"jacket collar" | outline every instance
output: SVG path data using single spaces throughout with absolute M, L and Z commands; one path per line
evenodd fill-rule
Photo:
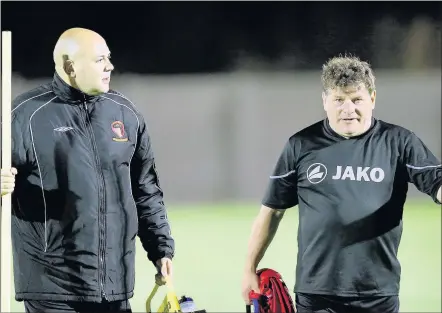
M 94 102 L 100 98 L 99 96 L 92 96 L 85 93 L 69 85 L 55 72 L 53 77 L 52 84 L 52 88 L 55 94 L 62 100 L 72 104 L 80 104 L 86 102 Z

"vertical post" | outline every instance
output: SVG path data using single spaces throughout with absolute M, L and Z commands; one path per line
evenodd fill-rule
M 12 91 L 11 84 L 12 77 L 11 52 L 11 31 L 2 31 L 2 99 L 1 103 L 2 113 L 2 122 L 1 126 L 2 131 L 1 150 L 1 167 L 6 169 L 11 168 L 11 96 Z M 1 291 L 1 312 L 11 312 L 11 300 L 12 270 L 11 262 L 12 256 L 11 231 L 11 194 L 1 197 Z

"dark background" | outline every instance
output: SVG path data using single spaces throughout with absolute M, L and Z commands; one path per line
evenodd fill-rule
M 97 31 L 107 40 L 115 67 L 111 87 L 129 97 L 137 106 L 149 123 L 164 187 L 172 201 L 224 201 L 228 199 L 251 201 L 261 198 L 270 171 L 286 138 L 324 115 L 321 103 L 320 77 L 322 64 L 329 58 L 338 54 L 351 53 L 372 64 L 375 72 L 378 97 L 375 115 L 380 118 L 409 128 L 417 133 L 440 158 L 441 152 L 441 2 L 371 2 L 367 1 L 319 2 L 252 2 L 226 1 L 222 2 L 120 1 L 36 2 L 2 2 L 2 29 L 12 30 L 13 46 L 13 78 L 12 91 L 15 96 L 51 79 L 54 69 L 52 57 L 53 48 L 61 33 L 70 27 L 84 27 Z
M 118 75 L 112 75 L 111 88 L 122 93 L 132 101 L 147 121 L 162 187 L 180 252 L 174 264 L 176 290 L 194 298 L 199 308 L 212 312 L 240 312 L 245 309 L 239 293 L 241 268 L 229 266 L 242 263 L 251 221 L 256 214 L 273 168 L 286 141 L 291 135 L 324 117 L 321 95 L 321 66 L 329 58 L 338 54 L 352 53 L 371 63 L 375 71 L 377 94 L 375 117 L 413 130 L 441 160 L 441 2 L 165 2 L 50 2 L 1 2 L 2 29 L 13 30 L 13 62 L 12 89 L 13 97 L 50 81 L 53 74 L 52 50 L 61 33 L 72 26 L 91 28 L 104 36 L 111 50 Z M 441 273 L 441 209 L 410 184 L 400 259 L 404 275 L 401 279 L 401 311 L 406 312 L 441 312 L 441 286 L 439 277 Z M 298 209 L 288 211 L 279 231 L 281 240 L 277 240 L 263 266 L 276 267 L 289 286 L 293 286 L 296 255 L 295 243 Z M 148 265 L 142 247 L 137 245 L 137 288 L 131 304 L 134 312 L 145 312 L 144 302 L 153 285 L 154 269 Z M 218 247 L 210 251 L 210 263 L 201 258 L 201 248 Z M 23 304 L 13 301 L 13 311 L 23 312 Z M 226 264 L 226 248 L 233 255 Z M 47 123 L 54 124 L 48 117 Z
M 52 49 L 59 35 L 67 28 L 80 26 L 93 29 L 102 34 L 107 40 L 117 64 L 116 71 L 155 74 L 197 73 L 228 71 L 233 69 L 246 58 L 257 59 L 268 68 L 279 67 L 285 69 L 319 69 L 324 60 L 335 54 L 349 52 L 358 54 L 361 58 L 370 59 L 374 67 L 397 68 L 402 66 L 392 58 L 377 57 L 381 38 L 384 45 L 394 45 L 402 41 L 401 34 L 373 30 L 385 19 L 391 19 L 394 28 L 408 28 L 416 17 L 424 17 L 439 30 L 441 15 L 441 2 L 232 2 L 124 2 L 51 2 L 5 2 L 1 1 L 2 28 L 13 31 L 13 70 L 27 77 L 49 76 L 52 72 Z M 433 66 L 441 60 L 432 60 L 429 65 Z M 393 47 L 389 49 L 392 55 L 398 52 Z

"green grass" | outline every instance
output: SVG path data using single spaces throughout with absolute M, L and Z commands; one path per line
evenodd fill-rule
M 185 294 L 193 297 L 199 309 L 203 308 L 210 312 L 246 312 L 241 297 L 241 282 L 242 270 L 248 238 L 252 221 L 258 210 L 259 205 L 227 204 L 225 205 L 205 205 L 182 207 L 172 205 L 169 214 L 177 247 L 174 264 L 175 288 L 179 295 Z M 399 252 L 399 256 L 402 266 L 401 299 L 401 312 L 441 312 L 441 208 L 429 200 L 417 202 L 408 201 L 404 216 L 404 231 Z M 296 252 L 297 210 L 292 208 L 286 215 L 274 240 L 259 267 L 272 267 L 280 272 L 291 290 L 295 279 Z M 136 264 L 137 274 L 135 295 L 131 302 L 133 312 L 144 312 L 144 301 L 154 285 L 154 268 L 148 261 L 142 247 L 138 245 Z M 12 310 L 16 312 L 23 312 L 23 304 L 13 301 Z M 163 289 L 153 303 L 156 309 L 164 293 Z M 282 258 L 281 251 L 285 251 Z

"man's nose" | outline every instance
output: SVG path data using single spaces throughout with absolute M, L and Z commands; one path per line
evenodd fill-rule
M 110 71 L 114 70 L 114 66 L 113 65 L 109 60 L 106 67 L 107 72 L 108 71 Z
M 345 102 L 344 100 L 343 107 L 343 111 L 346 112 L 354 112 L 355 110 L 355 105 L 352 101 L 348 100 L 346 100 Z

